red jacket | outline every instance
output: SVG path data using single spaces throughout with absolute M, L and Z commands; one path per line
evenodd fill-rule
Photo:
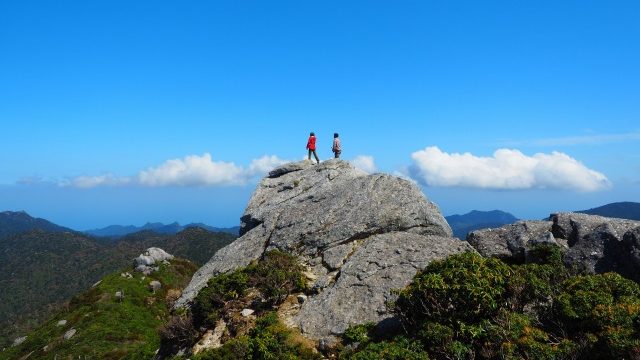
M 314 136 L 310 136 L 308 140 L 308 142 L 306 148 L 309 150 L 316 150 L 316 137 Z

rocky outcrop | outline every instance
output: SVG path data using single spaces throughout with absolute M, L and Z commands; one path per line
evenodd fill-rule
M 390 290 L 404 288 L 409 284 L 418 270 L 425 268 L 428 263 L 435 259 L 440 259 L 452 254 L 471 250 L 467 244 L 455 238 L 430 235 L 421 235 L 399 232 L 393 232 L 373 236 L 367 239 L 366 244 L 359 246 L 331 281 L 334 283 L 316 296 L 310 297 L 302 306 L 294 321 L 299 324 L 303 333 L 317 336 L 342 334 L 349 325 L 367 322 L 377 322 L 388 316 L 387 302 L 395 299 Z
M 520 221 L 513 224 L 503 226 L 499 228 L 478 230 L 470 232 L 467 237 L 467 241 L 482 255 L 486 257 L 496 257 L 504 259 L 514 259 L 517 261 L 524 261 L 526 250 L 539 243 L 552 243 L 557 244 L 552 232 L 552 221 Z
M 149 275 L 152 272 L 157 270 L 160 263 L 166 262 L 174 258 L 174 256 L 166 252 L 162 249 L 154 247 L 150 247 L 145 252 L 134 259 L 134 268 L 136 271 L 144 273 L 145 275 Z
M 543 242 L 554 243 L 562 247 L 565 251 L 565 261 L 567 265 L 591 273 L 599 273 L 615 271 L 636 281 L 640 281 L 640 222 L 578 213 L 558 213 L 551 215 L 550 221 L 524 221 L 494 229 L 488 229 L 471 232 L 467 238 L 468 242 L 484 256 L 494 256 L 519 262 L 525 261 L 526 252 L 532 245 Z
M 552 215 L 553 223 L 553 232 L 558 237 L 563 236 L 568 240 L 569 248 L 565 254 L 565 262 L 582 270 L 593 273 L 601 273 L 614 271 L 636 280 L 640 280 L 638 270 L 640 264 L 634 264 L 631 254 L 634 250 L 634 246 L 631 242 L 627 245 L 622 241 L 627 232 L 640 226 L 640 222 L 628 220 L 576 213 L 560 213 Z
M 392 298 L 391 289 L 405 287 L 416 273 L 431 261 L 457 252 L 474 250 L 466 243 L 453 239 L 451 230 L 436 205 L 427 199 L 416 185 L 404 179 L 384 174 L 367 175 L 342 160 L 329 160 L 315 166 L 306 161 L 288 164 L 274 170 L 260 182 L 241 219 L 241 237 L 215 254 L 210 261 L 197 272 L 175 307 L 187 307 L 212 276 L 247 265 L 271 249 L 278 249 L 298 256 L 308 268 L 309 277 L 315 279 L 313 286 L 316 293 L 302 303 L 300 311 L 292 323 L 300 327 L 305 335 L 315 339 L 343 332 L 348 325 L 370 321 L 378 321 L 389 317 L 384 303 Z

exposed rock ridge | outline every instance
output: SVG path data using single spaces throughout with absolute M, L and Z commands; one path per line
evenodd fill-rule
M 576 213 L 558 213 L 551 215 L 550 221 L 525 221 L 493 229 L 485 229 L 471 232 L 467 238 L 468 242 L 484 256 L 493 256 L 518 261 L 526 261 L 526 252 L 532 245 L 542 242 L 555 243 L 565 249 L 565 262 L 570 266 L 592 273 L 599 273 L 614 271 L 640 282 L 640 221 L 636 221 Z
M 343 332 L 348 325 L 370 321 L 379 321 L 389 316 L 384 303 L 392 298 L 390 289 L 403 287 L 431 260 L 459 252 L 473 250 L 468 244 L 452 238 L 451 229 L 435 204 L 426 199 L 418 187 L 407 180 L 384 174 L 369 175 L 340 160 L 328 160 L 316 166 L 306 161 L 288 164 L 274 170 L 259 183 L 241 219 L 241 237 L 215 254 L 210 261 L 197 272 L 177 303 L 177 307 L 186 307 L 212 276 L 243 266 L 260 257 L 268 250 L 277 249 L 297 255 L 307 265 L 310 277 L 316 279 L 313 285 L 317 293 L 305 301 L 292 323 L 300 327 L 309 338 L 319 338 Z

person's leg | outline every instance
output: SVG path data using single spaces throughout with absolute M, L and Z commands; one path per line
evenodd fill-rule
M 313 150 L 313 154 L 318 164 L 320 163 L 320 161 L 317 155 L 316 150 Z
M 308 152 L 308 160 L 311 160 L 312 150 L 309 149 Z
M 340 158 L 341 151 L 336 151 L 335 153 L 335 157 L 336 159 Z

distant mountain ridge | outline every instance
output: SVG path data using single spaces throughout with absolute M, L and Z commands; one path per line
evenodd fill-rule
M 141 226 L 127 225 L 128 226 L 118 225 L 111 225 L 104 228 L 94 229 L 84 231 L 84 233 L 94 236 L 103 237 L 117 238 L 132 234 L 137 232 L 150 230 L 160 234 L 176 234 L 186 229 L 197 227 L 202 228 L 211 232 L 220 232 L 232 234 L 237 236 L 239 232 L 239 227 L 221 228 L 211 226 L 201 223 L 191 223 L 183 226 L 176 222 L 169 224 L 164 224 L 158 222 L 154 223 L 149 222 Z
M 452 215 L 445 217 L 451 228 L 455 237 L 465 240 L 468 233 L 475 230 L 498 227 L 518 221 L 516 217 L 509 213 L 500 210 L 484 211 L 475 210 L 463 215 Z
M 7 236 L 26 232 L 34 230 L 40 230 L 50 232 L 74 232 L 71 229 L 54 224 L 44 219 L 32 217 L 24 211 L 4 211 L 0 213 L 0 238 Z
M 634 202 L 618 202 L 605 205 L 587 210 L 577 211 L 577 212 L 586 214 L 625 219 L 632 220 L 640 220 L 640 203 Z

